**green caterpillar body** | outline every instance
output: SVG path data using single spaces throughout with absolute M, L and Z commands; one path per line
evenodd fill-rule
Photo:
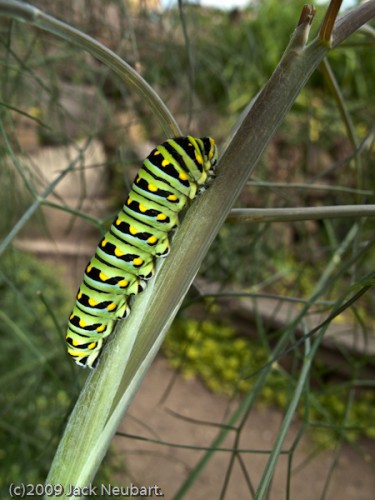
M 78 291 L 74 308 L 70 315 L 66 339 L 68 352 L 79 366 L 94 368 L 97 364 L 105 339 L 112 333 L 117 319 L 126 317 L 130 312 L 129 302 L 131 297 L 143 291 L 147 282 L 153 275 L 155 258 L 166 257 L 170 249 L 169 233 L 179 225 L 178 213 L 187 205 L 189 199 L 193 199 L 210 185 L 215 175 L 215 167 L 217 160 L 217 149 L 214 141 L 211 137 L 196 138 L 188 136 L 168 140 L 155 148 L 145 160 L 133 183 L 127 200 L 108 231 L 99 243 L 94 255 L 86 267 L 82 283 Z

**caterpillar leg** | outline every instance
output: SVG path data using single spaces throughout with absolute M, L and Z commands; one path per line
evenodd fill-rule
M 88 366 L 93 369 L 97 364 L 97 360 L 102 349 L 105 338 L 111 334 L 117 321 L 112 318 L 96 317 L 81 311 L 76 306 L 70 316 L 66 338 L 67 348 L 68 352 L 79 366 Z
M 103 344 L 103 340 L 93 341 L 89 338 L 82 337 L 80 341 L 72 337 L 68 333 L 66 338 L 67 346 L 68 355 L 72 356 L 76 364 L 82 367 L 86 367 L 95 368 L 98 363 L 98 359 L 102 349 Z

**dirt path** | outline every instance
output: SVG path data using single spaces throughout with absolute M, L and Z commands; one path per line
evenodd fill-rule
M 220 423 L 237 407 L 237 403 L 230 403 L 226 397 L 214 395 L 205 389 L 199 381 L 193 380 L 187 381 L 178 376 L 175 380 L 173 387 L 164 403 L 159 404 L 169 383 L 175 376 L 165 360 L 159 357 L 152 366 L 120 429 L 123 432 L 172 443 L 194 446 L 210 446 L 219 429 L 203 422 Z M 158 484 L 167 499 L 172 498 L 204 452 L 188 449 L 175 448 L 116 436 L 115 445 L 127 470 L 126 477 L 118 476 L 119 483 L 126 485 L 131 481 L 135 484 L 149 486 Z M 348 445 L 342 449 L 324 500 L 373 500 L 375 496 L 375 475 L 372 466 Z M 303 437 L 293 455 L 290 499 L 295 500 L 316 500 L 322 498 L 325 483 L 334 459 L 334 452 L 325 452 L 312 457 L 313 444 Z M 259 409 L 252 412 L 241 432 L 239 449 L 271 450 L 283 415 L 279 411 L 271 409 Z M 219 499 L 231 457 L 229 452 L 218 452 L 213 455 L 202 473 L 184 498 L 198 500 Z M 245 474 L 236 460 L 228 482 L 225 499 L 240 499 L 251 498 L 245 475 L 250 479 L 253 489 L 257 486 L 268 458 L 268 453 L 240 453 Z M 270 500 L 286 499 L 289 454 L 280 457 L 272 485 Z M 292 428 L 282 449 L 288 450 L 293 442 L 299 427 L 297 422 Z M 368 455 L 374 464 L 375 443 L 365 443 Z M 235 435 L 233 430 L 221 447 L 232 448 Z

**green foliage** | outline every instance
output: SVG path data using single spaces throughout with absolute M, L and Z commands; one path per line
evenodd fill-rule
M 27 382 L 19 391 L 19 382 L 12 384 L 7 390 L 2 389 L 1 401 L 2 413 L 1 419 L 2 431 L 0 458 L 1 467 L 0 484 L 5 485 L 9 484 L 9 478 L 15 481 L 24 481 L 34 483 L 42 482 L 45 478 L 62 430 L 62 416 L 67 414 L 72 401 L 70 395 L 62 388 L 56 393 L 55 387 L 39 378 L 40 386 L 32 376 L 33 380 Z M 15 393 L 15 387 L 18 387 L 18 393 Z
M 145 44 L 148 50 L 141 53 L 147 80 L 163 88 L 186 88 L 193 83 L 195 93 L 206 108 L 218 108 L 235 113 L 242 109 L 256 94 L 274 70 L 289 40 L 304 1 L 284 2 L 282 8 L 277 0 L 265 0 L 240 11 L 226 11 L 200 8 L 184 5 L 184 18 L 189 44 L 188 48 L 182 34 L 180 16 L 177 9 L 163 13 L 161 18 L 150 23 Z M 328 56 L 346 98 L 359 100 L 363 102 L 372 97 L 372 86 L 375 76 L 375 71 L 371 56 L 372 47 L 366 43 L 366 35 L 359 33 L 352 37 L 352 45 L 348 44 Z M 326 94 L 327 88 L 321 73 L 317 72 L 312 76 L 311 87 L 315 90 Z M 325 11 L 324 6 L 318 5 L 315 26 L 319 26 Z M 156 49 L 159 57 L 154 57 Z
M 185 377 L 198 376 L 212 391 L 230 396 L 252 392 L 256 379 L 256 375 L 269 360 L 262 341 L 236 336 L 233 328 L 216 322 L 200 321 L 181 319 L 175 321 L 164 343 L 164 351 L 172 366 L 180 370 Z M 351 443 L 361 436 L 375 437 L 375 394 L 373 390 L 355 388 L 348 384 L 343 385 L 336 382 L 325 382 L 323 378 L 325 373 L 318 369 L 321 364 L 318 357 L 313 366 L 311 385 L 307 390 L 308 409 L 303 398 L 298 409 L 298 414 L 313 430 L 313 437 L 321 444 L 332 447 L 340 436 Z M 298 371 L 294 374 L 284 369 L 278 362 L 274 362 L 266 384 L 262 388 L 257 404 L 279 407 L 284 410 L 288 407 L 291 392 L 295 385 Z
M 2 317 L 0 324 L 0 334 L 2 341 L 0 356 L 1 361 L 0 422 L 2 430 L 0 434 L 0 485 L 5 486 L 10 480 L 37 483 L 43 481 L 48 471 L 66 416 L 79 387 L 73 378 L 74 374 L 65 356 L 62 332 L 57 329 L 55 318 L 62 322 L 66 317 L 66 294 L 56 278 L 55 271 L 28 255 L 17 251 L 10 251 L 0 260 L 0 309 Z M 41 290 L 48 304 L 48 310 L 41 296 Z
M 348 411 L 349 404 L 352 394 L 353 388 L 349 387 L 332 387 L 328 386 L 324 391 L 320 391 L 313 395 L 311 399 L 311 406 L 309 414 L 309 420 L 314 432 L 314 438 L 320 443 L 325 446 L 332 446 L 342 437 L 348 442 L 354 442 L 363 436 L 370 438 L 375 438 L 375 395 L 373 390 L 360 390 L 355 396 L 355 400 Z
M 250 366 L 260 368 L 265 361 L 265 357 L 259 356 L 259 350 L 250 349 L 247 340 L 240 338 L 234 338 L 233 331 L 231 327 L 208 322 L 199 323 L 191 320 L 186 322 L 176 321 L 167 337 L 164 345 L 167 356 L 171 358 L 171 362 L 174 367 L 182 369 L 184 375 L 189 376 L 199 375 L 212 391 L 231 395 L 242 373 Z M 239 382 L 239 390 L 249 390 L 252 382 L 244 379 Z
M 62 318 L 67 315 L 66 304 L 68 296 L 57 281 L 55 272 L 51 272 L 50 268 L 29 255 L 16 251 L 10 251 L 1 259 L 0 266 L 1 309 L 4 316 L 0 328 L 1 333 L 4 338 L 5 351 L 9 348 L 9 352 L 1 351 L 6 356 L 16 356 L 17 360 L 22 360 L 28 363 L 35 361 L 35 353 L 29 349 L 24 349 L 24 342 L 40 352 L 42 357 L 51 349 L 55 352 L 57 336 L 55 318 Z M 16 324 L 13 333 L 9 327 L 9 322 Z M 15 343 L 14 333 L 19 332 L 18 339 L 19 344 Z M 36 337 L 31 337 L 29 331 L 36 332 Z M 47 300 L 48 308 L 43 300 Z

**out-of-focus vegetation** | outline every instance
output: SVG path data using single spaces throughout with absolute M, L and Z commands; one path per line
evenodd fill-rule
M 296 24 L 296 13 L 300 11 L 305 2 L 298 0 L 281 4 L 275 0 L 265 0 L 243 10 L 224 11 L 213 9 L 202 9 L 195 6 L 185 5 L 184 10 L 190 47 L 186 47 L 180 24 L 180 16 L 177 10 L 171 11 L 170 15 L 161 15 L 159 19 L 152 22 L 145 44 L 139 46 L 142 65 L 146 78 L 162 90 L 189 89 L 189 64 L 193 73 L 194 91 L 200 99 L 203 114 L 207 107 L 213 107 L 223 112 L 237 113 L 253 98 L 274 70 L 291 36 L 291 29 Z M 346 99 L 355 99 L 357 107 L 365 104 L 372 95 L 372 83 L 375 77 L 375 71 L 366 34 L 359 32 L 347 43 L 330 54 L 329 59 L 342 91 Z M 309 89 L 327 96 L 327 87 L 321 73 L 317 72 L 309 84 Z M 326 9 L 322 4 L 318 9 L 314 25 L 317 29 Z M 157 64 L 163 59 L 163 65 Z
M 50 268 L 31 256 L 20 252 L 9 251 L 0 261 L 0 311 L 1 361 L 2 367 L 0 399 L 1 417 L 0 460 L 0 485 L 5 487 L 10 479 L 29 482 L 37 484 L 45 478 L 67 415 L 75 394 L 79 392 L 79 384 L 75 381 L 72 369 L 65 361 L 63 336 L 57 328 L 56 320 L 67 314 L 67 295 L 63 289 L 59 279 L 59 274 L 54 275 Z

